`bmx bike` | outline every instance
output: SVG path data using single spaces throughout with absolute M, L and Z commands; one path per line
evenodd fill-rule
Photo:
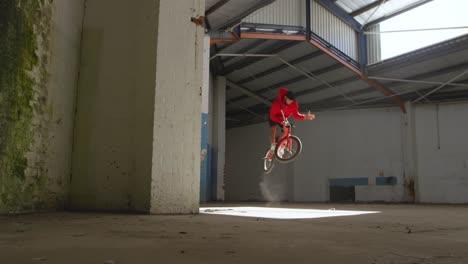
M 276 146 L 274 150 L 269 149 L 266 154 L 264 158 L 264 171 L 267 173 L 271 172 L 274 166 L 275 160 L 281 163 L 288 163 L 296 160 L 299 156 L 302 150 L 302 143 L 300 139 L 296 136 L 292 135 L 292 128 L 295 127 L 291 125 L 288 119 L 285 118 L 283 111 L 281 111 L 283 116 L 283 133 L 280 138 L 276 142 Z

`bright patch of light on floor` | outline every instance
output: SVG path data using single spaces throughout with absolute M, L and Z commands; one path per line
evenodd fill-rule
M 351 216 L 380 213 L 379 211 L 356 211 L 340 210 L 330 209 L 326 210 L 310 209 L 275 208 L 267 207 L 205 207 L 200 209 L 200 213 L 203 214 L 224 215 L 231 216 L 252 217 L 259 218 L 284 219 L 308 219 L 330 217 Z

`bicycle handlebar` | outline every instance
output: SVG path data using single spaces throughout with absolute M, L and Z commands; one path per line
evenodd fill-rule
M 283 119 L 284 126 L 294 127 L 296 126 L 291 125 L 289 121 L 285 116 L 283 110 L 281 110 L 281 112 Z

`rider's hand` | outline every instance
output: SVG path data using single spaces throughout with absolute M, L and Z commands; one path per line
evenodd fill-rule
M 315 119 L 315 115 L 310 113 L 310 111 L 309 111 L 306 116 L 306 119 L 311 120 Z

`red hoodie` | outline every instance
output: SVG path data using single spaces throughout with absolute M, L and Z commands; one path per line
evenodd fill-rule
M 281 124 L 284 121 L 282 115 L 281 110 L 283 110 L 285 117 L 285 118 L 289 118 L 292 114 L 295 120 L 303 120 L 305 119 L 305 115 L 299 113 L 298 110 L 298 105 L 296 101 L 293 101 L 290 105 L 286 105 L 285 99 L 284 98 L 286 94 L 289 91 L 285 88 L 280 88 L 279 91 L 279 96 L 273 103 L 270 110 L 270 119 L 273 121 Z

